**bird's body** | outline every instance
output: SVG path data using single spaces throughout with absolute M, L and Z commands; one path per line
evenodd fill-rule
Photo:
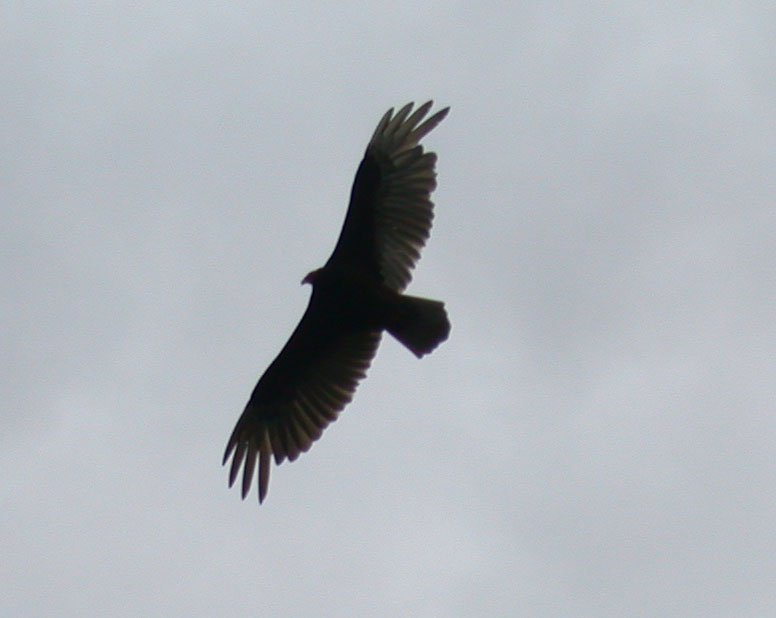
M 442 302 L 401 294 L 411 277 L 410 273 L 429 234 L 433 212 L 429 196 L 435 185 L 434 153 L 424 153 L 418 141 L 446 116 L 447 107 L 420 123 L 432 104 L 428 102 L 411 114 L 412 103 L 395 113 L 391 109 L 380 121 L 357 172 L 346 220 L 334 251 L 324 266 L 308 274 L 303 281 L 314 287 L 306 312 L 290 339 L 259 380 L 226 448 L 224 464 L 233 453 L 230 475 L 230 486 L 243 467 L 243 498 L 248 493 L 258 458 L 260 502 L 267 493 L 271 456 L 279 465 L 285 458 L 292 460 L 308 449 L 351 399 L 359 381 L 365 376 L 383 332 L 387 330 L 418 357 L 431 351 L 449 335 L 450 325 Z

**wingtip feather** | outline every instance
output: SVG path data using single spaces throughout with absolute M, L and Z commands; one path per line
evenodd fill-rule
M 437 112 L 431 116 L 413 130 L 408 139 L 411 139 L 413 143 L 417 143 L 426 135 L 436 127 L 449 113 L 450 107 L 448 106 Z
M 414 104 L 411 102 L 403 106 L 393 117 L 382 133 L 387 136 L 390 135 L 397 131 L 402 125 L 409 114 Z
M 249 491 L 256 466 L 257 450 L 257 446 L 254 439 L 252 439 L 247 449 L 247 453 L 243 469 L 242 492 L 242 497 L 244 500 Z
M 245 455 L 246 445 L 244 442 L 239 442 L 233 457 L 229 475 L 229 487 L 232 487 L 239 471 L 240 466 Z
M 260 446 L 259 457 L 259 483 L 258 500 L 260 505 L 266 497 L 268 490 L 271 462 L 271 447 L 267 433 L 265 432 Z

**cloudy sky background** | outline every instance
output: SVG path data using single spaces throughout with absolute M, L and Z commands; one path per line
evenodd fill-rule
M 0 614 L 7 616 L 271 616 L 728 617 L 776 615 L 776 276 L 776 15 L 765 2 L 522 3 L 156 3 L 10 2 L 2 8 L 0 47 L 0 164 L 1 382 Z M 451 339 L 421 362 L 387 338 L 354 401 L 307 455 L 273 470 L 268 501 L 262 506 L 230 489 L 219 458 L 257 377 L 283 345 L 309 300 L 300 278 L 327 259 L 342 223 L 353 174 L 375 123 L 388 107 L 430 98 L 453 109 L 425 143 L 439 154 L 435 229 L 408 292 L 446 300 L 453 325 Z

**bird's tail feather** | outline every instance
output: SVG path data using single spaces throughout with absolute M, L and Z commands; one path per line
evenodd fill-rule
M 450 331 L 450 325 L 443 302 L 439 301 L 404 295 L 400 297 L 397 309 L 388 330 L 395 338 L 410 350 L 419 358 L 435 349 L 441 342 L 447 339 Z

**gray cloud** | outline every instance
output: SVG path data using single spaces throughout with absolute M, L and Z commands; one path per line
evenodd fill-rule
M 10 6 L 0 47 L 2 186 L 3 361 L 2 522 L 4 615 L 205 616 L 244 612 L 291 615 L 698 616 L 770 615 L 776 609 L 773 522 L 776 511 L 774 264 L 773 170 L 776 163 L 774 17 L 750 3 L 660 7 L 642 2 L 623 9 L 493 3 L 473 7 L 252 5 L 99 7 L 73 4 Z M 429 97 L 453 110 L 427 142 L 439 155 L 437 221 L 410 292 L 446 299 L 453 323 L 452 338 L 421 363 L 387 340 L 352 404 L 308 454 L 273 471 L 273 489 L 262 508 L 229 490 L 219 462 L 226 439 L 257 377 L 281 347 L 304 309 L 308 292 L 297 281 L 328 257 L 343 219 L 351 179 L 374 124 L 387 107 Z

